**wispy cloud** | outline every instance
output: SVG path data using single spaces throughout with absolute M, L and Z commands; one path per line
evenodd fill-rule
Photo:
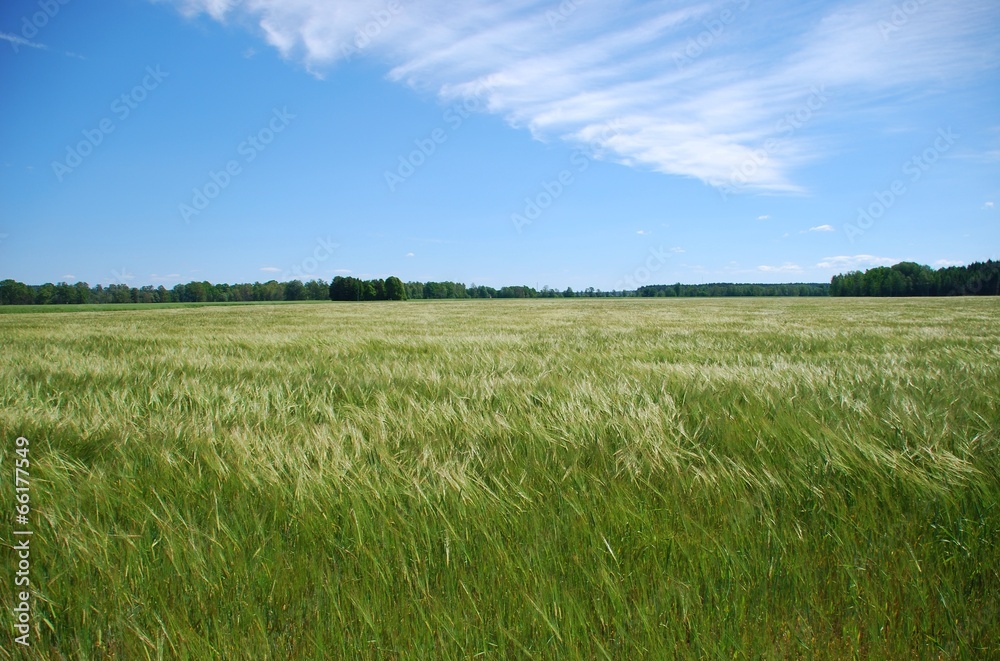
M 992 201 L 988 201 L 984 203 L 983 208 L 987 210 L 991 210 L 995 209 L 995 203 Z
M 865 254 L 850 256 L 842 256 L 828 257 L 817 263 L 817 267 L 825 269 L 854 269 L 867 268 L 879 266 L 887 266 L 895 264 L 902 260 L 888 257 L 881 257 Z
M 762 265 L 758 267 L 758 271 L 770 273 L 777 273 L 798 272 L 802 271 L 802 267 L 796 264 L 790 262 L 779 266 Z
M 32 41 L 11 33 L 0 32 L 0 40 L 6 41 L 10 43 L 14 46 L 15 51 L 22 46 L 42 50 L 49 50 L 48 46 L 44 44 Z M 86 59 L 83 55 L 65 50 L 64 54 L 69 57 L 80 59 Z
M 260 267 L 260 271 L 268 273 L 279 273 L 284 272 L 280 268 L 268 266 Z
M 366 40 L 363 54 L 379 59 L 388 69 L 389 78 L 448 100 L 485 89 L 485 108 L 539 138 L 594 144 L 605 158 L 631 166 L 718 184 L 743 171 L 742 191 L 801 192 L 795 178 L 796 168 L 833 150 L 815 117 L 837 114 L 848 117 L 924 85 L 938 89 L 965 84 L 978 72 L 997 65 L 1000 43 L 994 38 L 1000 7 L 994 0 L 958 0 L 922 4 L 900 29 L 887 32 L 878 26 L 893 17 L 893 0 L 791 3 L 777 7 L 709 1 L 680 8 L 663 0 L 581 4 L 555 31 L 546 16 L 553 8 L 552 0 L 472 0 L 458 5 L 440 0 L 404 4 Z M 255 20 L 263 38 L 283 55 L 317 73 L 356 53 L 360 37 L 385 7 L 384 0 L 331 3 L 326 0 L 173 0 L 188 15 L 204 13 L 220 21 Z M 691 58 L 684 53 L 721 10 L 737 8 L 730 22 Z M 810 99 L 818 88 L 834 102 L 814 107 Z M 605 130 L 612 120 L 617 130 Z
M 757 217 L 757 220 L 762 221 L 770 219 L 770 215 L 761 215 Z
M 828 224 L 823 224 L 816 226 L 812 227 L 807 231 L 812 232 L 834 232 L 835 228 Z
M 938 268 L 954 266 L 961 266 L 966 263 L 962 261 L 951 260 L 945 259 L 939 259 L 934 262 L 933 265 Z
M 14 34 L 0 32 L 0 40 L 7 41 L 16 46 L 24 46 L 32 48 L 46 50 L 47 46 L 43 44 L 30 41 Z

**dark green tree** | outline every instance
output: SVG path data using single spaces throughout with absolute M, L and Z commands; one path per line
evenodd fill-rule
M 295 301 L 306 300 L 307 296 L 306 288 L 300 280 L 292 280 L 284 284 L 284 300 L 289 301 Z
M 34 302 L 37 304 L 46 304 L 51 303 L 55 293 L 55 286 L 51 283 L 45 283 L 39 287 L 36 293 Z
M 402 300 L 406 300 L 407 296 L 406 288 L 402 281 L 397 276 L 391 276 L 385 280 L 385 295 L 387 300 L 394 300 L 398 301 Z
M 304 284 L 305 285 L 308 300 L 324 300 L 329 298 L 329 289 L 326 283 L 322 280 L 318 280 L 313 279 Z
M 35 294 L 26 284 L 10 279 L 0 281 L 0 304 L 7 305 L 26 305 L 34 303 Z

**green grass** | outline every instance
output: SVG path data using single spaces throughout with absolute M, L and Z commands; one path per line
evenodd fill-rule
M 215 307 L 0 316 L 0 494 L 13 507 L 14 438 L 23 434 L 31 441 L 35 655 L 80 658 L 674 658 L 996 658 L 1000 652 L 1000 301 L 985 299 L 883 300 L 629 300 L 492 301 Z M 0 606 L 9 615 L 14 587 L 6 581 Z M 13 577 L 15 558 L 3 553 L 4 575 Z

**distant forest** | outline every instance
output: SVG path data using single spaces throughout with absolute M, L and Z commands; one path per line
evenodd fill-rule
M 934 270 L 929 267 L 910 262 L 902 262 L 890 267 L 878 267 L 861 272 L 857 271 L 833 277 L 830 286 L 830 296 L 887 296 L 898 297 L 923 296 L 1000 295 L 1000 262 L 990 260 L 963 266 L 954 266 Z
M 961 267 L 948 267 L 937 270 L 910 262 L 834 276 L 831 283 L 753 284 L 730 283 L 651 285 L 632 290 L 604 291 L 592 288 L 576 291 L 570 288 L 561 291 L 545 287 L 538 289 L 524 285 L 497 288 L 453 282 L 403 282 L 397 277 L 368 280 L 338 276 L 329 283 L 322 280 L 233 284 L 213 284 L 206 281 L 179 284 L 171 288 L 120 284 L 90 286 L 86 283 L 29 285 L 10 279 L 0 281 L 0 305 L 63 304 L 100 304 L 327 300 L 354 301 L 425 299 L 621 297 L 764 297 L 1000 295 L 1000 262 L 988 261 Z
M 655 285 L 639 287 L 633 295 L 644 297 L 797 297 L 828 296 L 829 285 L 824 283 L 759 284 L 721 283 L 694 285 L 686 285 L 678 283 L 673 285 Z
M 145 286 L 136 288 L 123 284 L 90 287 L 87 283 L 28 285 L 10 279 L 0 281 L 0 305 L 61 304 L 99 304 L 219 302 L 290 301 L 315 300 L 357 301 L 435 299 L 499 299 L 641 297 L 788 296 L 826 296 L 830 285 L 823 283 L 801 284 L 749 284 L 659 285 L 630 290 L 604 291 L 592 288 L 576 291 L 571 288 L 557 290 L 546 287 L 539 289 L 525 285 L 505 286 L 501 288 L 447 281 L 439 282 L 403 282 L 397 277 L 368 280 L 338 276 L 330 284 L 322 280 L 254 283 L 250 284 L 213 284 L 206 281 L 177 285 L 172 288 Z

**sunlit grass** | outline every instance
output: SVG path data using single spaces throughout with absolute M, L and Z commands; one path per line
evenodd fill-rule
M 288 658 L 531 656 L 576 658 L 753 657 L 987 658 L 1000 653 L 1000 483 L 1000 305 L 994 300 L 786 300 L 598 300 L 430 302 L 222 307 L 0 315 L 0 435 L 4 499 L 12 504 L 13 439 L 20 434 L 32 439 L 36 653 L 84 658 Z M 0 600 L 8 614 L 14 599 L 9 587 Z

